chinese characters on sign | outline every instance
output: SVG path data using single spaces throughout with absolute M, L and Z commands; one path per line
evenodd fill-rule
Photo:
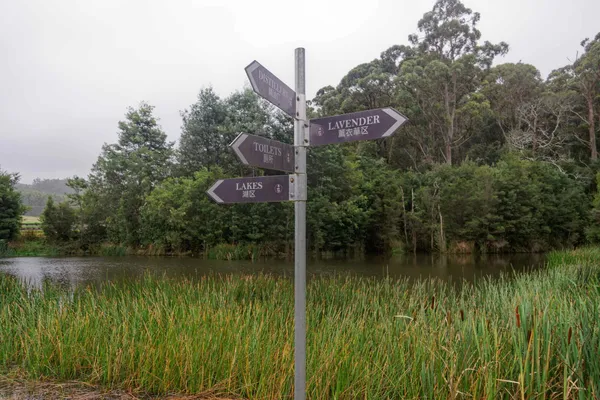
M 361 127 L 355 127 L 351 129 L 339 129 L 338 132 L 338 137 L 341 138 L 356 136 L 364 135 L 368 135 L 368 126 L 363 126 Z
M 266 164 L 272 164 L 274 163 L 274 159 L 272 154 L 263 154 L 263 162 Z

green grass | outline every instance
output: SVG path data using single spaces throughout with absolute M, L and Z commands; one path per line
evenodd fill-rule
M 590 248 L 550 254 L 548 269 L 483 281 L 475 286 L 465 284 L 460 291 L 440 281 L 375 280 L 344 276 L 312 279 L 308 286 L 308 399 L 591 399 L 600 397 L 600 249 Z M 28 290 L 14 279 L 0 276 L 0 374 L 14 374 L 30 379 L 77 380 L 138 393 L 220 393 L 255 399 L 290 399 L 293 392 L 293 288 L 291 280 L 267 276 L 207 277 L 197 281 L 173 281 L 148 277 L 138 282 L 104 284 L 100 289 L 82 288 L 71 293 L 46 285 L 42 291 Z
M 43 256 L 45 257 L 62 255 L 62 250 L 57 247 L 47 243 L 42 239 L 37 239 L 35 240 L 23 240 L 6 244 L 0 243 L 0 257 L 24 257 Z
M 124 256 L 128 254 L 128 251 L 126 247 L 118 245 L 107 244 L 100 246 L 100 248 L 94 253 L 96 253 L 102 256 Z
M 276 251 L 273 250 L 272 246 L 267 245 L 245 244 L 219 244 L 206 250 L 206 256 L 208 259 L 223 260 L 255 260 L 262 256 L 265 257 L 272 257 L 277 255 Z

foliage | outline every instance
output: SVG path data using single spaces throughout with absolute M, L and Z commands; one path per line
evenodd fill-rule
M 547 269 L 463 285 L 461 290 L 438 280 L 369 279 L 346 276 L 314 278 L 307 284 L 307 396 L 312 399 L 349 398 L 403 399 L 496 398 L 597 398 L 600 394 L 600 376 L 598 314 L 600 275 L 600 249 L 592 248 L 550 254 Z M 209 276 L 193 281 L 177 281 L 148 277 L 132 282 L 111 283 L 68 291 L 46 284 L 42 290 L 28 289 L 15 279 L 0 274 L 0 373 L 33 378 L 41 376 L 62 381 L 78 381 L 122 390 L 139 395 L 177 393 L 182 395 L 215 394 L 225 397 L 283 399 L 293 394 L 293 282 L 287 279 L 264 276 Z
M 422 241 L 420 246 L 430 250 L 447 251 L 462 243 L 485 252 L 510 251 L 542 251 L 555 247 L 576 245 L 582 241 L 587 209 L 585 193 L 582 186 L 549 164 L 520 159 L 514 156 L 507 156 L 494 167 L 476 165 L 472 163 L 464 163 L 458 167 L 438 167 L 420 176 L 420 181 L 410 177 L 404 192 L 415 192 L 413 224 L 417 221 L 417 228 L 411 225 L 406 229 L 422 229 L 415 234 Z M 422 230 L 428 232 L 429 240 L 426 244 Z
M 142 102 L 137 109 L 130 108 L 126 115 L 126 120 L 119 122 L 118 142 L 114 144 L 105 144 L 89 178 L 90 191 L 92 195 L 91 202 L 101 203 L 104 215 L 96 217 L 104 221 L 94 221 L 95 224 L 105 225 L 109 240 L 135 246 L 139 244 L 140 208 L 144 201 L 144 197 L 150 193 L 155 186 L 169 175 L 173 152 L 172 148 L 173 144 L 166 141 L 166 135 L 158 125 L 153 113 L 153 107 Z M 105 207 L 108 203 L 113 207 Z
M 590 216 L 589 225 L 586 230 L 586 235 L 588 240 L 593 243 L 600 243 L 600 173 L 598 173 L 596 177 L 597 187 L 597 191 L 593 201 L 592 208 L 590 211 Z
M 20 231 L 21 219 L 26 210 L 22 203 L 21 196 L 19 192 L 15 188 L 19 180 L 19 175 L 10 173 L 0 170 L 0 242 L 6 242 L 17 238 Z
M 48 243 L 44 240 L 40 240 L 39 238 L 35 238 L 35 240 L 21 240 L 3 245 L 0 241 L 0 257 L 49 257 L 68 254 L 64 249 Z
M 76 238 L 76 233 L 75 229 L 76 221 L 76 217 L 75 210 L 70 206 L 68 202 L 62 202 L 57 205 L 56 206 L 52 197 L 48 197 L 46 206 L 40 218 L 44 234 L 47 239 L 52 242 L 67 242 Z
M 180 172 L 184 174 L 192 174 L 205 165 L 220 165 L 218 158 L 222 155 L 227 145 L 226 138 L 222 131 L 227 116 L 225 103 L 217 96 L 211 87 L 200 91 L 197 102 L 191 106 L 190 110 L 186 110 L 182 112 L 183 125 L 178 153 L 178 161 Z

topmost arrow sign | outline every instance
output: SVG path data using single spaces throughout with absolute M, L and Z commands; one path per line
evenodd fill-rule
M 274 75 L 258 62 L 254 61 L 249 65 L 245 69 L 254 91 L 261 96 L 285 112 L 292 117 L 296 117 L 296 94 L 293 90 Z

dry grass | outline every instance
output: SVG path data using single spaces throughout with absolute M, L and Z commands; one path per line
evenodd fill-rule
M 59 383 L 49 382 L 34 382 L 23 380 L 17 380 L 0 377 L 0 400 L 115 400 L 242 400 L 229 397 L 224 397 L 210 393 L 195 395 L 183 395 L 151 396 L 145 395 L 138 393 L 129 393 L 118 390 L 113 390 L 107 391 L 95 386 L 76 381 Z

